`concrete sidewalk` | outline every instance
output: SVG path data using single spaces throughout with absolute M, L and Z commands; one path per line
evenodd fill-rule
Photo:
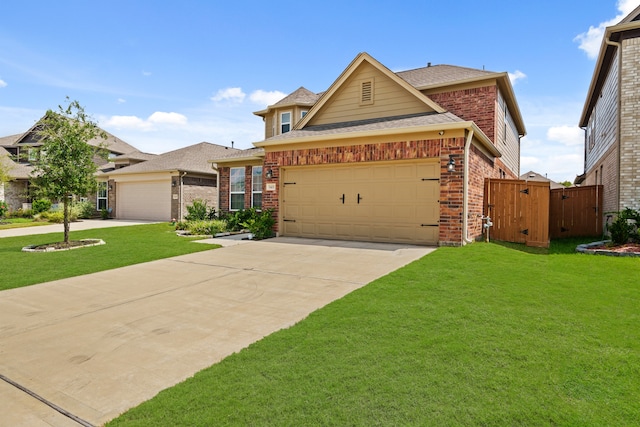
M 328 241 L 286 238 L 276 238 L 258 242 L 230 241 L 223 248 L 22 288 L 0 292 L 0 375 L 16 385 L 0 380 L 0 426 L 78 426 L 69 415 L 90 425 L 100 425 L 132 407 L 273 332 L 297 323 L 313 311 L 430 252 L 433 248 L 396 245 Z M 63 411 L 57 411 L 23 391 L 34 392 Z
M 70 231 L 75 231 L 98 228 L 104 228 L 126 226 L 154 223 L 155 222 L 151 221 L 115 220 L 117 219 L 105 220 L 84 219 L 70 224 Z M 5 237 L 22 236 L 29 235 L 55 233 L 57 232 L 64 233 L 64 228 L 63 224 L 52 224 L 50 225 L 46 225 L 29 227 L 25 227 L 0 230 L 0 238 Z

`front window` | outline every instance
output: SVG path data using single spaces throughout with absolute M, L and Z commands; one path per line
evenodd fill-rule
M 291 129 L 291 115 L 290 111 L 285 113 L 281 113 L 281 134 L 288 133 Z
M 239 167 L 237 168 L 230 168 L 230 210 L 234 211 L 244 209 L 245 180 L 245 167 Z
M 305 117 L 308 112 L 307 110 L 302 110 L 301 113 L 301 117 L 300 117 L 301 119 Z
M 107 209 L 108 207 L 107 194 L 108 196 L 107 182 L 99 182 L 98 184 L 97 197 L 96 204 L 97 210 Z
M 252 207 L 258 209 L 262 209 L 262 166 L 254 166 L 252 169 Z

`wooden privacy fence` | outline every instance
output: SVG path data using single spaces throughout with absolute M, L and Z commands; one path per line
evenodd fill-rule
M 550 238 L 554 238 L 589 236 L 599 236 L 603 233 L 602 194 L 602 185 L 593 186 L 574 187 L 550 190 Z
M 586 236 L 594 236 L 602 234 L 602 186 L 575 187 L 551 190 L 548 182 L 496 179 L 485 179 L 484 212 L 491 218 L 493 226 L 489 228 L 490 239 L 526 244 L 527 246 L 548 247 L 551 238 Z

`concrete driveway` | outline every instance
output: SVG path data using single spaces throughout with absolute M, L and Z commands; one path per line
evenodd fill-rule
M 228 247 L 28 287 L 0 292 L 0 426 L 61 426 L 100 425 L 173 385 L 275 331 L 288 327 L 305 318 L 309 313 L 430 252 L 433 248 L 397 245 L 277 238 L 256 242 L 230 242 Z

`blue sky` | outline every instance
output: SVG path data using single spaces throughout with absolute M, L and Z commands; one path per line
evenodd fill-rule
M 577 125 L 592 75 L 604 25 L 613 25 L 639 4 L 640 0 L 600 0 L 594 3 L 576 0 L 524 2 L 455 0 L 447 2 L 426 0 L 394 2 L 368 0 L 309 2 L 282 0 L 278 2 L 250 1 L 218 2 L 201 0 L 165 1 L 110 0 L 104 1 L 10 1 L 0 6 L 0 137 L 24 132 L 50 108 L 55 109 L 67 96 L 80 102 L 100 126 L 145 152 L 160 153 L 203 141 L 246 148 L 263 137 L 263 122 L 252 114 L 302 86 L 317 93 L 326 90 L 359 52 L 366 51 L 395 72 L 425 66 L 427 62 L 509 72 L 528 133 L 522 142 L 521 173 L 534 170 L 558 181 L 572 180 L 583 171 L 583 132 Z

